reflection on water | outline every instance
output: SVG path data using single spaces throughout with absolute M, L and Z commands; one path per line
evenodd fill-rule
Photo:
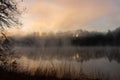
M 108 76 L 113 80 L 114 79 L 115 80 L 119 80 L 120 78 L 120 64 L 115 61 L 111 61 L 111 62 L 106 58 L 101 58 L 97 59 L 92 59 L 88 61 L 82 63 L 82 65 L 84 68 L 83 69 L 88 72 L 93 72 L 93 74 L 96 70 L 96 74 L 98 72 L 104 74 L 102 75 Z
M 52 47 L 54 48 L 32 48 L 26 47 L 28 48 L 24 47 L 25 48 L 21 47 L 16 47 L 15 50 L 16 50 L 16 54 L 13 54 L 19 56 L 23 55 L 31 59 L 36 59 L 51 60 L 55 60 L 62 61 L 73 64 L 69 66 L 73 67 L 72 66 L 76 69 L 81 69 L 82 66 L 82 68 L 85 73 L 90 73 L 88 74 L 95 73 L 99 75 L 99 73 L 102 73 L 102 75 L 107 76 L 109 76 L 110 80 L 120 80 L 120 49 L 115 47 L 112 48 L 108 47 L 88 47 L 90 48 L 84 47 L 81 48 L 77 47 L 79 48 L 73 47 L 71 47 L 67 48 L 69 47 L 56 48 Z M 80 70 L 75 70 L 78 71 Z

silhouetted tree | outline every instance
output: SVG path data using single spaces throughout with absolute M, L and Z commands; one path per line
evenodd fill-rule
M 13 0 L 0 0 L 0 28 L 3 29 L 7 27 L 10 27 L 12 24 L 12 26 L 17 24 L 21 24 L 20 23 L 18 19 L 19 14 L 20 16 L 20 12 L 17 6 L 17 1 Z
M 12 26 L 14 26 L 20 24 L 19 19 L 18 19 L 20 14 L 21 14 L 20 10 L 18 9 L 18 5 L 16 0 L 0 0 L 0 27 L 1 33 L 3 36 L 5 38 L 3 42 L 1 42 L 0 48 L 3 52 L 4 50 L 2 49 L 9 49 L 10 45 L 10 41 L 9 40 L 5 34 L 5 33 L 1 31 L 5 31 L 3 30 L 8 27 L 8 28 Z

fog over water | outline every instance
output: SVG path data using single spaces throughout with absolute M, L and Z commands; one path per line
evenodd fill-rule
M 15 52 L 14 56 L 20 57 L 20 63 L 24 64 L 24 68 L 26 64 L 27 65 L 26 68 L 29 66 L 30 69 L 28 70 L 33 70 L 32 73 L 36 69 L 42 66 L 42 67 L 45 66 L 50 67 L 50 66 L 52 62 L 52 66 L 53 64 L 55 68 L 60 68 L 58 67 L 66 68 L 66 73 L 68 69 L 69 71 L 69 65 L 72 71 L 70 72 L 74 72 L 77 74 L 70 73 L 76 77 L 81 70 L 85 73 L 89 74 L 94 73 L 96 75 L 104 75 L 104 77 L 108 77 L 109 75 L 110 80 L 119 80 L 120 78 L 120 51 L 118 47 L 74 47 L 70 46 L 68 47 L 48 47 L 44 48 L 38 47 L 16 47 L 14 48 Z M 33 65 L 35 66 L 32 66 Z
M 96 76 L 100 78 L 103 77 L 106 79 L 106 78 L 110 80 L 119 80 L 120 78 L 120 53 L 119 44 L 120 46 L 119 39 L 119 31 L 120 29 L 116 29 L 115 31 L 107 32 L 106 33 L 92 32 L 84 31 L 80 30 L 73 32 L 55 33 L 57 34 L 49 33 L 50 34 L 43 33 L 42 36 L 38 33 L 34 33 L 26 36 L 13 36 L 9 38 L 13 41 L 12 55 L 17 59 L 15 60 L 19 63 L 19 67 L 21 67 L 17 69 L 20 71 L 27 71 L 34 75 L 35 71 L 39 69 L 44 72 L 44 70 L 48 69 L 50 73 L 52 72 L 52 68 L 54 68 L 56 70 L 57 74 L 59 77 L 69 73 L 69 74 L 72 78 L 76 77 L 80 77 L 79 75 L 82 73 L 86 74 L 90 76 Z M 114 40 L 113 38 L 114 36 Z

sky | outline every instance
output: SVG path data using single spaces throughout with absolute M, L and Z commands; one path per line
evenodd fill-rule
M 22 31 L 29 32 L 49 32 L 54 31 L 52 32 L 65 31 L 69 31 L 81 29 L 91 31 L 104 31 L 113 30 L 118 27 L 120 26 L 120 0 L 24 0 L 24 4 L 26 8 L 26 10 L 22 17 L 22 21 L 23 25 L 21 29 Z

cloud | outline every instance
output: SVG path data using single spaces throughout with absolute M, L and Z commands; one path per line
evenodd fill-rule
M 79 28 L 83 28 L 84 30 L 84 26 L 78 26 L 81 25 L 86 24 L 86 25 L 91 22 L 93 22 L 98 19 L 106 16 L 114 14 L 118 12 L 120 7 L 119 7 L 118 3 L 115 2 L 119 0 L 112 0 L 26 0 L 26 3 L 28 11 L 24 17 L 24 26 L 26 27 L 22 29 L 26 30 L 28 28 L 29 30 L 34 31 L 52 31 L 65 30 L 69 30 L 74 28 L 78 29 Z M 88 28 L 89 30 L 89 27 Z

